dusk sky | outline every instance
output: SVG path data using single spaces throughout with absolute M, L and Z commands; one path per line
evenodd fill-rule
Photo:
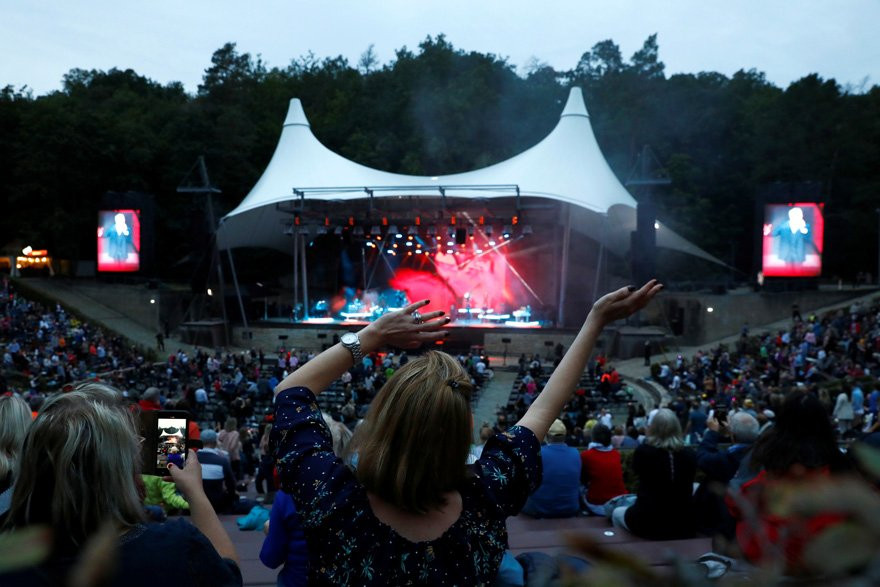
M 498 54 L 522 71 L 534 58 L 561 70 L 573 68 L 582 54 L 598 42 L 609 38 L 619 44 L 626 59 L 652 34 L 657 32 L 661 58 L 668 73 L 714 71 L 729 75 L 742 68 L 763 71 L 771 82 L 783 87 L 811 72 L 835 80 L 852 91 L 861 91 L 880 81 L 880 0 L 727 1 L 667 0 L 546 1 L 500 0 L 354 1 L 350 0 L 233 2 L 228 0 L 175 2 L 164 0 L 137 3 L 102 0 L 63 2 L 47 0 L 0 0 L 0 49 L 6 57 L 0 62 L 0 85 L 28 86 L 37 96 L 60 88 L 62 76 L 72 68 L 94 69 L 129 68 L 158 82 L 182 81 L 188 91 L 195 91 L 214 51 L 229 41 L 237 43 L 238 51 L 261 55 L 268 66 L 285 67 L 292 59 L 311 51 L 318 57 L 342 55 L 354 64 L 371 43 L 383 64 L 394 58 L 394 51 L 404 46 L 414 50 L 426 36 L 444 33 L 455 48 Z

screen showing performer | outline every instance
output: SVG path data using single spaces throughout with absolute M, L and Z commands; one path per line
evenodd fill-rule
M 97 244 L 98 258 L 98 271 L 107 272 L 135 272 L 139 270 L 141 233 L 139 210 L 107 210 L 99 212 L 98 219 Z
M 762 274 L 767 277 L 813 277 L 821 275 L 824 228 L 823 205 L 815 203 L 791 203 L 787 204 L 773 204 L 765 206 L 762 234 Z

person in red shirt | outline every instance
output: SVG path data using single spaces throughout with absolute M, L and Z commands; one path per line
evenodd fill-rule
M 796 576 L 808 575 L 815 571 L 803 557 L 804 550 L 812 539 L 828 528 L 844 521 L 845 517 L 838 512 L 828 511 L 806 516 L 782 512 L 779 507 L 778 490 L 802 492 L 809 491 L 819 483 L 830 480 L 849 469 L 848 464 L 837 445 L 833 428 L 823 405 L 813 393 L 792 391 L 777 414 L 776 424 L 759 437 L 755 444 L 751 457 L 752 469 L 764 468 L 755 478 L 741 486 L 741 496 L 728 495 L 727 502 L 736 523 L 737 542 L 746 559 L 755 564 L 778 564 L 775 553 L 768 552 L 767 545 L 782 554 L 786 574 Z M 742 498 L 753 508 L 757 521 L 746 514 L 740 506 Z
M 145 391 L 138 403 L 140 409 L 146 411 L 161 410 L 161 405 L 159 400 L 160 394 L 159 389 L 155 387 L 148 387 Z
M 592 429 L 592 440 L 587 449 L 581 453 L 581 478 L 583 485 L 587 488 L 586 499 L 586 508 L 594 514 L 602 516 L 606 515 L 605 504 L 613 498 L 627 493 L 623 478 L 623 474 L 620 453 L 611 446 L 611 430 L 603 424 L 595 424 Z

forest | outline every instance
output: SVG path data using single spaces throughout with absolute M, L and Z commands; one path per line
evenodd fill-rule
M 0 189 L 5 205 L 0 222 L 4 242 L 26 242 L 71 259 L 95 259 L 95 213 L 102 195 L 109 191 L 150 193 L 156 198 L 158 277 L 183 277 L 194 236 L 193 221 L 204 202 L 176 191 L 198 156 L 204 155 L 213 185 L 223 191 L 214 201 L 219 216 L 233 208 L 258 180 L 276 145 L 290 97 L 300 97 L 317 138 L 330 149 L 362 164 L 392 172 L 433 175 L 470 170 L 505 159 L 537 143 L 555 126 L 570 86 L 582 86 L 598 143 L 618 178 L 625 181 L 644 145 L 649 145 L 671 185 L 657 195 L 658 217 L 688 239 L 748 275 L 752 270 L 756 195 L 775 182 L 820 181 L 826 212 L 825 277 L 851 279 L 859 271 L 876 271 L 880 198 L 880 86 L 853 88 L 807 73 L 784 89 L 769 83 L 761 72 L 745 67 L 730 77 L 714 72 L 667 75 L 654 34 L 627 60 L 612 39 L 595 44 L 570 70 L 559 71 L 537 61 L 519 69 L 500 56 L 459 49 L 440 36 L 426 38 L 415 50 L 400 48 L 392 61 L 380 65 L 371 47 L 353 64 L 344 58 L 295 57 L 284 67 L 272 66 L 228 43 L 216 50 L 196 92 L 191 95 L 180 83 L 159 84 L 131 70 L 69 70 L 59 90 L 35 97 L 27 89 L 7 86 L 0 90 Z

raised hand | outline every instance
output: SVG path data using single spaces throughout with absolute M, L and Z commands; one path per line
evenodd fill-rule
M 652 279 L 639 289 L 631 286 L 623 288 L 605 295 L 595 302 L 588 318 L 598 320 L 600 324 L 604 326 L 616 320 L 626 318 L 644 307 L 664 287 L 656 279 Z
M 450 319 L 444 317 L 445 311 L 434 311 L 422 313 L 420 310 L 429 304 L 430 300 L 420 300 L 400 310 L 386 314 L 381 317 L 364 329 L 362 336 L 368 335 L 368 330 L 380 339 L 382 344 L 386 344 L 402 348 L 415 348 L 425 343 L 442 339 L 449 333 L 442 328 L 449 323 Z

